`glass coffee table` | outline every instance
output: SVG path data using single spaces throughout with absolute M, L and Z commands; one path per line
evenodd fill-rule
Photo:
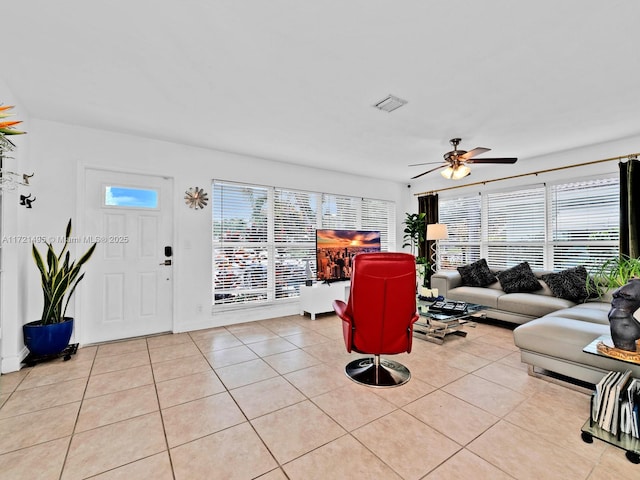
M 424 300 L 417 298 L 417 307 L 420 314 L 419 320 L 414 323 L 414 334 L 428 341 L 439 344 L 443 344 L 446 336 L 452 334 L 464 337 L 468 334 L 464 329 L 466 326 L 471 327 L 477 326 L 473 319 L 480 317 L 484 318 L 482 311 L 488 307 L 478 304 L 466 303 L 466 308 L 464 311 L 456 312 L 437 310 L 430 308 L 434 302 L 431 300 Z

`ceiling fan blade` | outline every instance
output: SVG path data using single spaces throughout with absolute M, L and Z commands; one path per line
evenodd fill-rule
M 438 164 L 443 162 L 440 161 L 436 161 L 438 162 L 431 162 L 421 163 L 407 165 L 410 167 L 413 166 L 417 166 L 433 164 Z
M 517 162 L 517 158 L 513 157 L 507 157 L 503 158 L 493 158 L 473 159 L 469 159 L 464 163 L 475 164 L 487 163 L 490 164 L 512 164 Z
M 478 155 L 486 152 L 491 150 L 492 149 L 481 147 L 477 147 L 463 154 L 458 157 L 460 159 L 469 159 Z
M 411 179 L 415 179 L 432 172 L 437 170 L 441 168 L 447 167 L 449 165 L 446 163 L 443 164 L 435 168 L 431 169 L 413 177 L 411 177 Z

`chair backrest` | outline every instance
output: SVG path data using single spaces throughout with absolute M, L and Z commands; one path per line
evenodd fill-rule
M 351 312 L 353 323 L 351 342 L 353 350 L 365 353 L 384 354 L 391 354 L 411 351 L 412 325 L 416 318 L 416 277 L 415 256 L 405 253 L 360 253 L 354 257 L 350 293 L 347 310 Z

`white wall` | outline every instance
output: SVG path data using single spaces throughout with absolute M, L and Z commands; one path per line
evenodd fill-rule
M 68 218 L 73 217 L 74 235 L 83 236 L 82 180 L 85 168 L 95 166 L 130 172 L 156 174 L 172 178 L 174 185 L 174 328 L 176 332 L 298 313 L 297 302 L 277 307 L 241 310 L 215 315 L 210 312 L 211 298 L 211 205 L 197 212 L 184 204 L 184 191 L 190 187 L 199 186 L 210 192 L 211 179 L 220 179 L 382 199 L 395 201 L 397 205 L 397 246 L 402 245 L 402 222 L 407 201 L 406 186 L 397 183 L 298 166 L 252 157 L 186 146 L 31 118 L 28 125 L 29 155 L 21 162 L 21 171 L 35 172 L 30 190 L 37 199 L 30 211 L 22 207 L 17 211 L 18 221 L 6 232 L 27 236 L 58 236 L 63 234 Z M 21 310 L 19 315 L 4 320 L 11 325 L 9 344 L 2 354 L 16 358 L 24 354 L 20 325 L 39 318 L 42 305 L 38 274 L 30 255 L 30 244 L 18 246 L 16 252 L 20 259 L 6 275 L 17 283 L 16 302 Z M 81 283 L 76 294 L 77 303 L 83 301 Z M 170 129 L 166 132 L 166 138 L 171 139 Z M 86 249 L 86 245 L 79 245 L 77 250 Z M 198 304 L 206 307 L 198 312 Z M 90 276 L 90 262 L 86 270 Z
M 0 217 L 2 222 L 2 265 L 2 280 L 0 284 L 0 373 L 19 369 L 20 362 L 19 353 L 23 348 L 22 332 L 21 328 L 23 313 L 21 307 L 24 303 L 21 299 L 22 292 L 20 286 L 24 282 L 25 278 L 23 266 L 26 262 L 26 256 L 30 254 L 23 244 L 15 242 L 12 237 L 21 227 L 21 220 L 18 209 L 19 195 L 24 192 L 20 189 L 13 191 L 4 190 Z M 3 163 L 3 170 L 23 173 L 24 162 L 28 155 L 28 135 L 11 136 L 12 141 L 16 146 L 16 150 L 10 153 L 11 158 L 4 158 Z M 15 119 L 23 121 L 26 126 L 30 121 L 27 112 L 20 108 L 18 102 L 4 83 L 0 79 L 0 104 L 17 106 L 12 112 L 16 115 Z

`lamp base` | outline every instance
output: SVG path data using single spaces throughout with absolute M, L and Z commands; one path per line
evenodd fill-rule
M 437 271 L 437 258 L 436 241 L 432 241 L 431 246 L 430 244 L 431 252 L 431 263 L 433 271 Z

